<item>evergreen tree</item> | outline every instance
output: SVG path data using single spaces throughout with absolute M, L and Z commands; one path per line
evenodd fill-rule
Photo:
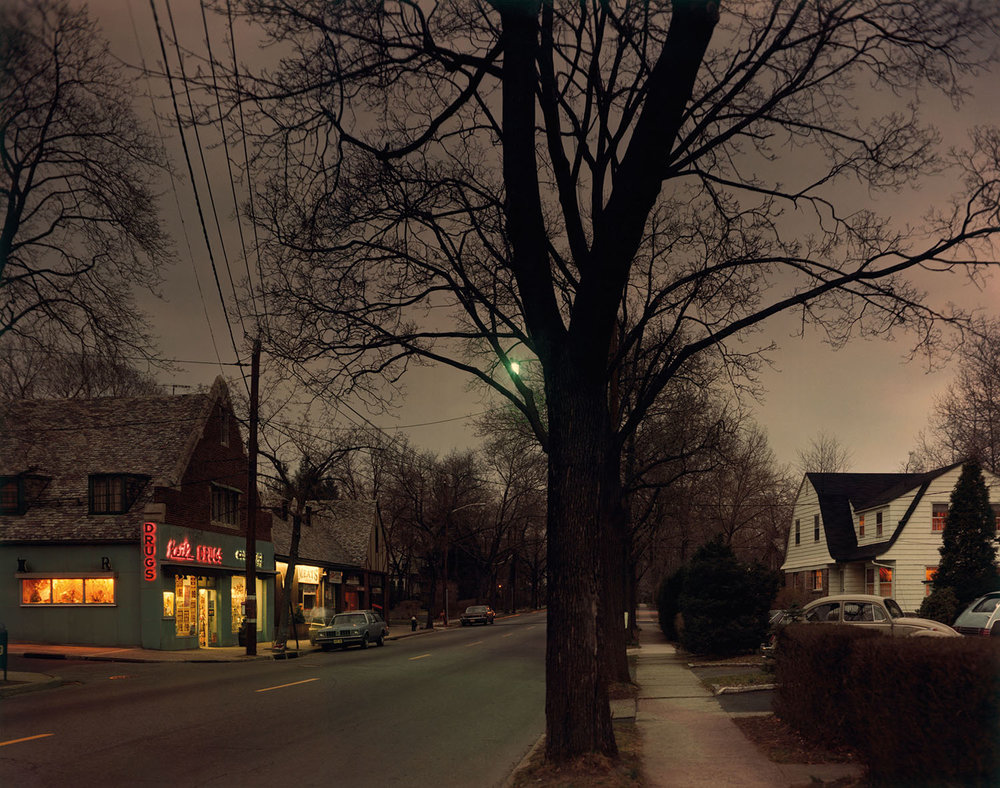
M 952 493 L 940 551 L 941 559 L 934 581 L 934 589 L 951 588 L 958 600 L 960 611 L 977 597 L 997 587 L 998 581 L 995 546 L 995 516 L 990 505 L 989 494 L 978 461 L 964 463 L 960 477 Z

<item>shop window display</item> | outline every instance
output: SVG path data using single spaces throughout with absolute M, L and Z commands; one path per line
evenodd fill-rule
M 52 578 L 22 578 L 21 601 L 23 605 L 115 605 L 115 577 L 82 578 L 54 577 Z
M 196 634 L 198 597 L 197 588 L 197 577 L 178 575 L 175 579 L 175 609 L 176 635 L 181 637 L 192 636 Z

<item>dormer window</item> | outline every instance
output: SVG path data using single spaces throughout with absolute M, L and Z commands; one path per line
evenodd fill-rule
M 14 514 L 19 515 L 24 513 L 24 486 L 22 477 L 16 476 L 0 476 L 0 514 Z
M 90 514 L 121 514 L 127 512 L 135 501 L 146 482 L 145 477 L 123 474 L 92 474 L 89 480 Z

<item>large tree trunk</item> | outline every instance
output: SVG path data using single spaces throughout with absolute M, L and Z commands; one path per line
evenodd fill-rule
M 599 641 L 601 669 L 605 683 L 627 682 L 631 680 L 628 668 L 626 634 L 624 615 L 626 610 L 625 597 L 629 548 L 628 535 L 628 523 L 624 506 L 620 469 L 620 453 L 616 442 L 608 441 L 601 482 L 601 575 L 599 579 L 600 601 L 600 634 Z
M 297 585 L 295 579 L 301 534 L 301 514 L 292 512 L 292 528 L 287 567 L 283 586 L 284 590 L 282 602 L 277 611 L 277 621 L 274 648 L 278 650 L 283 649 L 288 639 L 290 626 L 291 614 L 294 608 L 294 601 L 290 597 Z
M 600 669 L 598 642 L 601 544 L 601 506 L 600 497 L 607 415 L 604 386 L 580 380 L 582 376 L 564 373 L 551 375 L 549 403 L 550 431 L 548 518 L 548 632 L 546 662 L 546 757 L 553 762 L 564 762 L 588 753 L 618 754 L 611 723 L 607 686 Z

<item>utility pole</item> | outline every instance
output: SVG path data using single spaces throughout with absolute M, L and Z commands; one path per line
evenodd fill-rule
M 247 499 L 247 522 L 245 560 L 246 590 L 246 654 L 253 657 L 257 652 L 256 543 L 257 487 L 258 419 L 259 374 L 261 342 L 259 337 L 254 340 L 252 353 L 249 416 Z

